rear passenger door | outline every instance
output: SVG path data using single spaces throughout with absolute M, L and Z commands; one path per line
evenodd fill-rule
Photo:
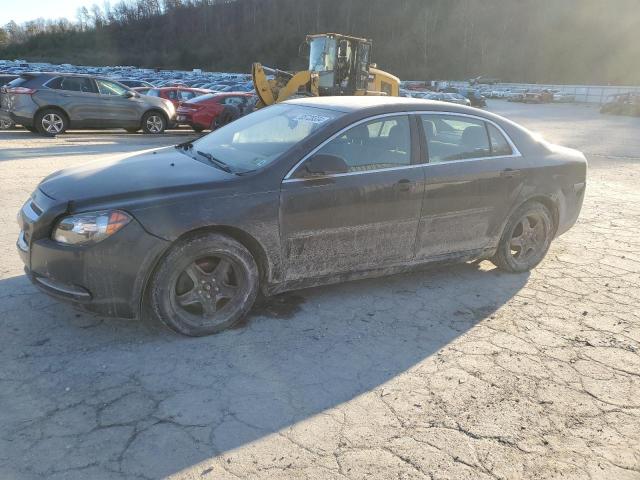
M 92 126 L 95 116 L 95 112 L 101 105 L 95 84 L 90 77 L 60 76 L 52 79 L 44 84 L 46 88 L 39 91 L 38 97 L 41 102 L 45 102 L 51 105 L 55 105 L 61 108 L 67 113 L 72 127 L 77 127 Z
M 461 252 L 480 250 L 491 247 L 498 242 L 503 222 L 522 186 L 521 172 L 513 167 L 520 154 L 505 134 L 496 124 L 474 116 L 433 113 L 420 115 L 423 137 L 426 187 L 417 239 L 417 257 L 423 259 L 441 256 L 445 257 Z

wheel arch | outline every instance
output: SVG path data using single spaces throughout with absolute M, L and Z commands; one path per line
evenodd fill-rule
M 560 214 L 558 201 L 550 195 L 540 194 L 536 194 L 529 197 L 514 205 L 514 206 L 509 213 L 504 222 L 501 231 L 501 238 L 505 228 L 509 220 L 514 213 L 523 206 L 529 203 L 540 203 L 550 210 L 552 215 L 553 227 L 553 236 L 555 237 L 559 224 L 559 216 Z
M 71 123 L 71 120 L 69 115 L 67 111 L 63 108 L 57 105 L 47 105 L 39 107 L 36 111 L 35 111 L 33 116 L 34 122 L 35 125 L 35 120 L 36 118 L 42 111 L 47 110 L 56 110 L 63 114 L 66 118 L 68 125 L 72 124 Z
M 252 235 L 245 231 L 239 228 L 226 225 L 211 225 L 209 226 L 199 227 L 183 233 L 173 241 L 169 243 L 162 253 L 154 260 L 145 274 L 140 291 L 140 299 L 138 307 L 138 316 L 144 311 L 150 284 L 156 272 L 162 261 L 176 244 L 189 238 L 212 233 L 218 233 L 226 235 L 242 244 L 249 251 L 256 261 L 259 273 L 260 283 L 260 289 L 263 290 L 263 288 L 270 277 L 271 267 L 265 250 L 261 243 Z
M 152 113 L 159 113 L 164 118 L 166 125 L 167 129 L 170 122 L 170 120 L 166 112 L 161 109 L 162 108 L 156 107 L 151 107 L 143 112 L 142 116 L 140 118 L 140 122 L 142 126 L 143 117 L 144 118 L 147 114 Z

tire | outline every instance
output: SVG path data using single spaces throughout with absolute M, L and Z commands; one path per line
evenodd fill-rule
M 139 132 L 140 128 L 126 128 L 125 130 L 129 133 L 134 134 L 138 132 Z
M 157 111 L 149 111 L 144 114 L 142 118 L 142 129 L 144 133 L 149 134 L 163 134 L 167 126 L 167 121 L 164 115 Z
M 7 130 L 12 128 L 15 127 L 15 123 L 12 120 L 8 119 L 1 119 L 0 122 L 0 130 Z
M 545 256 L 550 246 L 554 232 L 554 225 L 553 218 L 548 208 L 539 202 L 528 202 L 517 209 L 509 219 L 506 225 L 496 253 L 491 260 L 501 270 L 512 273 L 519 273 L 531 270 L 540 263 Z
M 34 120 L 34 125 L 38 133 L 47 136 L 53 137 L 57 135 L 62 134 L 67 130 L 69 122 L 65 114 L 60 110 L 53 108 L 48 108 L 37 113 Z
M 224 234 L 210 233 L 181 241 L 173 247 L 161 262 L 152 279 L 149 298 L 152 310 L 161 322 L 176 332 L 189 336 L 203 336 L 218 333 L 231 327 L 243 319 L 254 304 L 259 288 L 259 275 L 255 260 L 249 251 L 240 243 Z
M 204 128 L 200 126 L 195 126 L 194 124 L 191 128 L 197 133 L 201 133 L 204 129 Z

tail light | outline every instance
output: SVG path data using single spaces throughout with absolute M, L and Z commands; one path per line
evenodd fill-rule
M 30 95 L 36 92 L 36 90 L 24 87 L 5 87 L 5 92 L 11 94 L 23 94 Z

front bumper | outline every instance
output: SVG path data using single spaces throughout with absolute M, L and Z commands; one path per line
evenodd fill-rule
M 83 309 L 103 316 L 129 318 L 137 317 L 139 313 L 144 287 L 157 261 L 168 246 L 168 242 L 147 233 L 134 219 L 125 228 L 101 242 L 88 246 L 73 246 L 57 244 L 48 237 L 30 240 L 24 238 L 22 231 L 17 243 L 18 251 L 25 265 L 25 272 L 36 287 L 55 298 L 75 304 Z

